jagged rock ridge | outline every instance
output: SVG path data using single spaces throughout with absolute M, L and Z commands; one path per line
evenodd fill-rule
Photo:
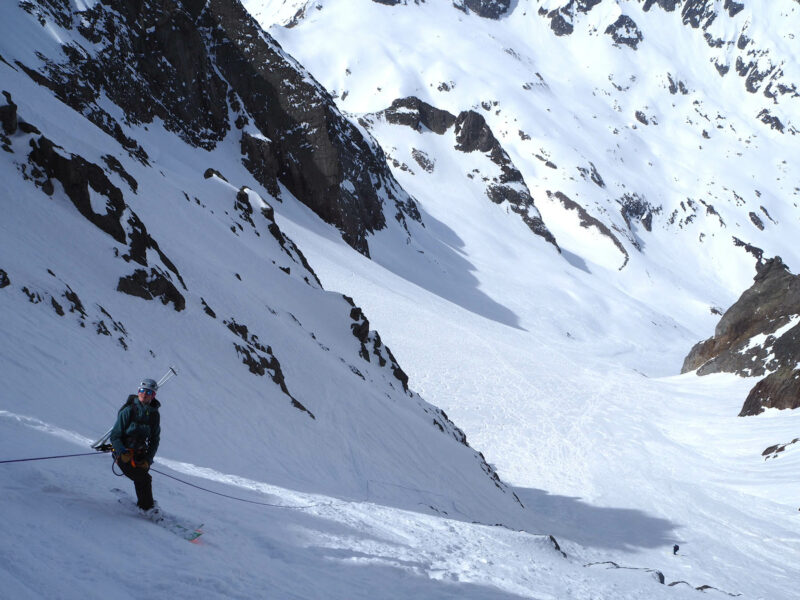
M 685 359 L 682 372 L 697 370 L 698 375 L 720 372 L 730 372 L 749 377 L 764 377 L 751 389 L 739 416 L 757 415 L 767 408 L 792 409 L 800 407 L 800 292 L 800 276 L 793 275 L 778 257 L 759 262 L 753 286 L 744 292 L 737 302 L 724 313 L 715 330 L 714 336 L 696 345 Z
M 497 204 L 508 203 L 512 211 L 519 215 L 531 231 L 559 249 L 555 238 L 542 219 L 523 177 L 497 139 L 483 116 L 474 110 L 461 111 L 457 116 L 433 106 L 413 96 L 395 100 L 390 107 L 376 114 L 374 118 L 380 118 L 391 124 L 407 126 L 419 132 L 429 130 L 442 136 L 452 129 L 454 137 L 454 149 L 464 153 L 479 152 L 485 155 L 501 172 L 486 183 L 486 194 L 491 201 Z M 413 158 L 427 171 L 433 171 L 433 164 L 418 151 Z M 363 119 L 364 125 L 369 126 L 369 119 Z

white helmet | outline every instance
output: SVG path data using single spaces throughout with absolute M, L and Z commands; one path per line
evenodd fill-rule
M 144 388 L 156 392 L 158 388 L 157 382 L 152 379 L 146 378 L 141 381 L 139 387 L 140 389 Z

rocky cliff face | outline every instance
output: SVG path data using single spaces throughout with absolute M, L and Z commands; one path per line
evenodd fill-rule
M 119 141 L 139 162 L 148 163 L 147 153 L 127 127 L 151 123 L 157 119 L 191 145 L 210 150 L 228 135 L 240 136 L 244 164 L 271 193 L 278 195 L 278 182 L 330 224 L 335 225 L 349 244 L 368 256 L 368 234 L 386 228 L 386 213 L 404 224 L 407 218 L 419 220 L 416 204 L 394 180 L 380 148 L 339 112 L 329 94 L 266 33 L 257 25 L 237 0 L 184 1 L 152 0 L 106 0 L 82 11 L 60 2 L 25 2 L 21 5 L 44 25 L 50 19 L 79 34 L 84 42 L 63 45 L 64 59 L 45 59 L 43 66 L 18 65 L 36 82 L 50 89 L 62 100 Z M 123 118 L 114 117 L 104 102 L 105 97 L 122 110 Z
M 750 392 L 739 416 L 757 415 L 767 408 L 792 409 L 800 407 L 800 300 L 800 276 L 792 275 L 779 257 L 758 264 L 753 286 L 743 293 L 739 300 L 725 312 L 716 328 L 714 336 L 696 345 L 685 359 L 682 372 L 696 370 L 699 375 L 720 372 L 729 372 L 748 377 L 763 377 Z
M 375 118 L 391 124 L 405 126 L 422 133 L 429 130 L 438 135 L 453 135 L 453 150 L 464 153 L 482 153 L 487 159 L 495 173 L 466 173 L 465 177 L 473 179 L 478 177 L 486 183 L 485 190 L 486 196 L 497 205 L 507 204 L 511 211 L 518 215 L 533 233 L 541 237 L 561 251 L 554 236 L 544 223 L 524 178 L 498 140 L 482 115 L 474 110 L 462 110 L 457 116 L 433 106 L 415 97 L 396 99 L 388 109 L 362 120 L 365 126 L 370 127 Z M 436 164 L 418 150 L 412 150 L 412 156 L 424 171 L 433 172 Z

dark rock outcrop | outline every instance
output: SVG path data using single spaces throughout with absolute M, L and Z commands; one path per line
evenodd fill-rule
M 681 13 L 684 24 L 687 24 L 694 28 L 701 28 L 705 30 L 711 25 L 718 16 L 715 10 L 715 2 L 708 0 L 685 0 Z
M 466 153 L 477 151 L 485 153 L 497 153 L 497 155 L 492 157 L 494 163 L 500 160 L 499 152 L 503 152 L 483 116 L 476 112 L 470 110 L 461 112 L 457 118 L 455 131 L 457 144 L 456 149 Z
M 2 92 L 5 97 L 8 104 L 0 106 L 0 124 L 5 135 L 13 135 L 17 130 L 18 125 L 17 106 L 12 100 L 11 96 L 8 92 L 4 91 Z
M 683 24 L 697 30 L 709 47 L 715 50 L 715 56 L 712 60 L 720 76 L 726 76 L 732 65 L 744 81 L 745 89 L 752 94 L 760 93 L 767 99 L 769 104 L 779 104 L 782 97 L 787 96 L 793 99 L 798 97 L 798 82 L 789 81 L 790 71 L 783 66 L 792 63 L 794 57 L 776 48 L 763 45 L 749 35 L 749 20 L 737 23 L 727 21 L 734 19 L 745 7 L 744 3 L 731 0 L 725 0 L 720 9 L 718 0 L 644 0 L 643 10 L 648 11 L 655 5 L 670 13 L 679 8 L 680 18 Z M 794 131 L 792 125 L 783 123 L 776 117 L 771 116 L 765 107 L 756 117 L 779 132 Z M 726 21 L 723 27 L 713 27 L 718 31 L 723 31 L 722 37 L 713 36 L 709 28 L 719 20 Z
M 555 10 L 548 14 L 551 22 L 550 26 L 555 35 L 559 37 L 572 34 L 574 30 L 574 27 L 570 20 L 560 11 Z
M 267 374 L 270 378 L 291 401 L 292 406 L 305 413 L 311 418 L 316 419 L 315 415 L 310 411 L 291 394 L 287 386 L 280 362 L 273 352 L 271 346 L 262 344 L 257 335 L 250 333 L 246 325 L 238 323 L 233 319 L 223 321 L 228 329 L 244 341 L 244 345 L 234 343 L 237 356 L 241 357 L 243 362 L 252 374 L 263 377 Z
M 299 65 L 288 57 L 273 39 L 260 28 L 239 3 L 232 0 L 211 0 L 198 17 L 210 33 L 215 63 L 260 131 L 271 141 L 266 151 L 279 166 L 277 178 L 292 193 L 326 221 L 335 225 L 349 244 L 368 256 L 367 234 L 386 227 L 383 199 L 395 203 L 396 215 L 401 221 L 406 217 L 419 220 L 416 204 L 392 177 L 381 149 L 371 140 L 365 139 L 358 129 L 339 112 L 331 96 Z
M 734 17 L 737 14 L 744 9 L 744 4 L 736 2 L 733 0 L 725 0 L 723 7 L 726 11 L 727 10 L 730 17 Z
M 617 248 L 622 253 L 624 260 L 619 270 L 623 269 L 629 261 L 630 257 L 627 251 L 620 241 L 606 225 L 591 215 L 580 205 L 561 192 L 553 192 L 547 191 L 548 197 L 555 198 L 568 210 L 573 210 L 578 213 L 580 226 L 584 228 L 594 228 L 602 235 L 608 238 Z
M 700 375 L 717 372 L 734 372 L 742 375 L 763 374 L 764 370 L 753 372 L 752 357 L 737 354 L 732 357 L 731 350 L 746 345 L 754 335 L 770 333 L 788 323 L 790 314 L 800 314 L 800 277 L 791 274 L 780 258 L 776 257 L 758 265 L 754 283 L 723 315 L 715 330 L 714 336 L 696 345 L 685 359 L 682 372 L 698 369 Z
M 344 296 L 345 301 L 352 306 L 349 317 L 354 321 L 351 325 L 351 331 L 361 344 L 359 354 L 366 362 L 371 362 L 371 355 L 376 357 L 379 366 L 390 369 L 394 378 L 398 380 L 406 394 L 411 395 L 408 385 L 409 379 L 407 375 L 399 365 L 388 347 L 384 345 L 377 331 L 370 330 L 369 322 L 360 307 L 355 306 L 351 298 Z M 371 351 L 367 347 L 371 347 Z
M 743 241 L 736 237 L 732 235 L 732 240 L 735 247 L 741 247 L 745 249 L 745 251 L 752 255 L 757 261 L 761 262 L 763 255 L 763 249 Z
M 31 165 L 41 169 L 46 179 L 60 182 L 67 196 L 81 215 L 122 245 L 127 243 L 125 231 L 121 222 L 125 208 L 125 204 L 122 192 L 112 184 L 101 167 L 84 159 L 83 157 L 66 153 L 45 136 L 30 141 L 31 151 L 28 158 Z M 90 189 L 106 198 L 105 213 L 101 214 L 94 211 L 91 200 Z
M 128 173 L 117 158 L 111 155 L 104 155 L 102 158 L 108 168 L 117 174 L 120 178 L 124 180 L 132 191 L 136 193 L 138 189 L 138 181 Z
M 243 131 L 240 143 L 241 152 L 243 156 L 242 163 L 255 178 L 269 193 L 277 198 L 280 194 L 278 183 L 278 178 L 281 168 L 274 155 L 271 141 L 263 137 L 257 137 Z
M 671 74 L 668 74 L 669 86 L 669 92 L 674 95 L 679 92 L 683 95 L 688 95 L 689 92 L 685 85 L 683 81 L 679 80 L 674 80 Z
M 506 13 L 509 9 L 511 0 L 461 0 L 455 5 L 463 9 L 467 9 L 484 18 L 493 19 L 497 19 Z
M 636 50 L 638 45 L 643 39 L 643 35 L 634 21 L 628 15 L 621 15 L 617 20 L 606 28 L 605 33 L 611 36 L 616 44 L 626 45 Z
M 554 33 L 558 36 L 570 35 L 574 30 L 574 18 L 577 13 L 587 13 L 603 0 L 570 0 L 562 6 L 549 11 L 545 9 L 540 9 L 539 13 L 547 16 L 551 21 L 550 26 Z
M 580 172 L 584 179 L 589 179 L 599 187 L 604 189 L 606 185 L 602 177 L 594 164 L 590 161 L 588 169 L 584 167 L 577 167 L 578 171 Z
M 350 245 L 368 256 L 367 235 L 386 226 L 385 208 L 401 222 L 420 218 L 415 202 L 394 180 L 381 149 L 338 111 L 332 97 L 259 26 L 237 0 L 108 0 L 81 11 L 65 3 L 33 4 L 30 10 L 40 16 L 43 12 L 84 36 L 89 52 L 76 44 L 64 46 L 65 61 L 46 60 L 40 70 L 19 65 L 34 81 L 51 89 L 57 97 L 117 139 L 125 149 L 146 164 L 148 156 L 142 147 L 124 133 L 123 126 L 150 123 L 157 119 L 192 145 L 212 150 L 231 130 L 232 115 L 238 127 L 251 122 L 266 140 L 243 134 L 241 143 L 245 164 L 272 194 L 277 188 L 277 181 L 329 223 L 336 226 Z M 103 96 L 121 108 L 126 118 L 121 124 L 100 106 Z
M 776 444 L 769 447 L 765 449 L 762 453 L 766 461 L 770 458 L 776 458 L 788 448 L 786 447 L 796 444 L 800 442 L 800 438 L 795 438 L 791 441 L 786 443 Z
M 602 2 L 602 0 L 573 0 L 575 7 L 578 12 L 587 13 Z
M 781 120 L 777 117 L 771 114 L 768 109 L 764 109 L 758 113 L 757 117 L 765 124 L 769 125 L 771 129 L 776 130 L 783 133 L 785 129 L 785 126 Z
M 463 111 L 458 116 L 455 123 L 456 149 L 466 153 L 477 151 L 484 153 L 502 171 L 499 177 L 487 186 L 487 194 L 494 203 L 509 202 L 511 209 L 521 217 L 531 231 L 540 236 L 553 245 L 561 252 L 552 233 L 547 228 L 534 205 L 533 199 L 521 174 L 493 134 L 483 116 L 474 111 Z
M 620 211 L 629 229 L 633 232 L 633 226 L 634 222 L 640 222 L 648 232 L 652 231 L 652 222 L 654 214 L 658 214 L 662 211 L 661 207 L 653 207 L 646 199 L 635 193 L 630 194 L 625 194 L 617 201 L 620 205 Z
M 144 225 L 137 215 L 127 207 L 121 190 L 111 182 L 102 167 L 88 161 L 79 155 L 68 153 L 44 136 L 29 140 L 31 151 L 28 156 L 28 163 L 31 168 L 28 176 L 50 196 L 54 193 L 53 180 L 58 181 L 69 199 L 81 215 L 120 244 L 128 246 L 128 251 L 122 259 L 136 262 L 144 267 L 148 267 L 147 250 L 152 249 L 166 268 L 173 273 L 185 288 L 183 281 L 175 265 L 161 250 L 158 244 L 148 233 Z M 105 198 L 105 212 L 101 214 L 94 210 L 91 198 L 91 191 Z
M 766 408 L 789 409 L 795 409 L 800 407 L 800 370 L 789 366 L 783 366 L 758 382 L 749 393 L 738 416 L 751 416 L 761 414 Z M 795 349 L 800 342 L 800 331 L 796 326 L 792 333 Z
M 755 213 L 751 211 L 750 213 L 749 211 L 749 217 L 751 221 L 758 229 L 763 231 L 764 229 L 764 224 L 760 217 Z
M 554 237 L 544 223 L 522 175 L 495 137 L 483 116 L 475 111 L 463 111 L 457 116 L 436 108 L 414 96 L 395 100 L 390 107 L 376 114 L 391 124 L 407 126 L 421 133 L 427 130 L 443 135 L 452 128 L 455 135 L 455 149 L 465 153 L 482 152 L 500 169 L 500 177 L 487 178 L 486 192 L 489 199 L 498 204 L 508 202 L 512 211 L 519 215 L 533 233 L 540 236 L 560 250 Z M 416 148 L 411 155 L 425 171 L 432 172 L 435 164 Z M 369 128 L 369 120 L 365 119 L 362 124 Z
M 185 299 L 165 274 L 160 269 L 152 268 L 149 273 L 143 269 L 136 269 L 134 273 L 119 280 L 117 290 L 121 292 L 148 300 L 158 298 L 166 305 L 172 303 L 175 310 L 179 312 L 184 309 L 186 304 Z
M 411 153 L 412 157 L 423 170 L 429 173 L 433 172 L 435 168 L 435 159 L 433 159 L 424 152 L 420 150 L 416 149 L 412 149 Z
M 123 192 L 111 182 L 106 172 L 102 167 L 64 149 L 42 135 L 32 136 L 33 132 L 39 133 L 36 127 L 29 125 L 19 130 L 29 135 L 28 144 L 31 149 L 27 157 L 27 162 L 19 166 L 23 178 L 31 181 L 45 193 L 51 196 L 55 194 L 54 182 L 58 182 L 66 197 L 83 217 L 121 245 L 127 247 L 127 252 L 121 256 L 127 262 L 131 261 L 148 268 L 148 250 L 152 250 L 166 270 L 157 265 L 152 266 L 149 273 L 144 269 L 138 269 L 131 275 L 121 278 L 118 285 L 118 291 L 149 299 L 159 296 L 164 304 L 172 302 L 178 312 L 185 307 L 185 300 L 171 280 L 173 275 L 186 288 L 180 274 L 174 264 L 161 250 L 157 242 L 149 235 L 144 224 L 125 202 Z M 135 193 L 137 183 L 113 156 L 105 154 L 104 159 L 110 171 L 115 172 L 124 179 Z M 53 306 L 58 314 L 61 306 L 54 301 Z M 104 199 L 102 206 L 93 195 Z M 115 255 L 119 255 L 119 248 L 114 248 Z
M 424 127 L 440 135 L 444 134 L 456 122 L 456 117 L 447 111 L 438 109 L 414 96 L 393 101 L 390 107 L 380 113 L 389 123 L 408 126 L 422 133 Z
M 656 4 L 664 10 L 668 12 L 671 12 L 675 10 L 676 6 L 681 0 L 645 0 L 643 8 L 645 12 L 649 11 L 652 6 Z
M 800 353 L 800 277 L 791 273 L 778 256 L 757 265 L 757 273 L 752 286 L 725 312 L 715 330 L 714 336 L 696 345 L 685 359 L 682 372 L 697 370 L 698 375 L 720 372 L 729 372 L 744 376 L 765 376 L 750 392 L 739 416 L 757 415 L 768 407 L 793 409 L 800 406 Z
M 268 222 L 267 229 L 279 245 L 283 253 L 285 254 L 302 269 L 297 269 L 305 273 L 303 279 L 310 285 L 322 288 L 322 284 L 313 269 L 300 249 L 291 238 L 287 237 L 282 231 L 275 220 L 273 208 L 265 202 L 265 207 L 261 209 L 261 214 Z

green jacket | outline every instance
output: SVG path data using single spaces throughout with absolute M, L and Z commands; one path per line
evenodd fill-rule
M 111 431 L 110 441 L 117 455 L 124 453 L 128 449 L 132 449 L 139 455 L 143 454 L 147 462 L 152 462 L 156 454 L 160 440 L 160 415 L 158 411 L 160 403 L 154 398 L 148 406 L 143 405 L 135 395 L 130 395 L 125 405 L 120 409 L 114 426 Z

